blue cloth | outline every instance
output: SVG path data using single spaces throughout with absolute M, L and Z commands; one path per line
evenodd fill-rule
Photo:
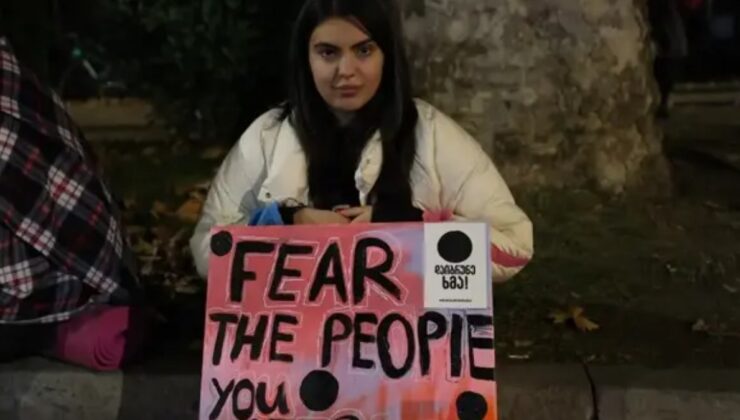
M 278 202 L 274 202 L 254 212 L 250 218 L 249 222 L 249 226 L 262 226 L 283 225 L 285 224 L 280 213 Z

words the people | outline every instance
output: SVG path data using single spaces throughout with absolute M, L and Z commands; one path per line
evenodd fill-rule
M 277 243 L 265 240 L 243 240 L 236 243 L 232 253 L 231 270 L 228 282 L 228 306 L 233 308 L 208 311 L 208 322 L 218 327 L 210 361 L 215 368 L 226 361 L 233 363 L 242 360 L 289 364 L 295 361 L 289 348 L 301 326 L 301 308 L 316 308 L 332 295 L 337 308 L 325 314 L 315 349 L 317 368 L 333 367 L 340 349 L 351 352 L 349 369 L 360 371 L 377 370 L 390 380 L 403 378 L 409 375 L 428 376 L 432 369 L 446 369 L 446 376 L 452 379 L 465 376 L 487 381 L 494 381 L 493 367 L 475 359 L 484 351 L 493 352 L 493 316 L 467 313 L 427 311 L 405 312 L 403 308 L 408 292 L 393 273 L 397 256 L 388 242 L 376 237 L 364 237 L 355 241 L 351 252 L 342 252 L 339 243 L 331 242 L 317 254 L 316 245 L 290 241 Z M 233 378 L 225 384 L 213 377 L 212 384 L 218 395 L 210 417 L 216 419 L 230 399 L 233 413 L 238 418 L 252 418 L 255 411 L 267 415 L 277 412 L 285 416 L 289 411 L 287 383 L 257 382 L 254 378 Z M 283 304 L 269 311 L 251 311 L 241 306 L 246 293 L 261 293 L 266 305 Z M 380 312 L 364 305 L 372 292 L 399 305 L 399 309 Z M 271 255 L 268 278 L 260 278 L 250 263 L 251 258 Z M 290 260 L 309 256 L 316 259 L 312 272 L 301 272 Z M 431 347 L 439 340 L 447 347 L 444 361 L 433 361 Z M 290 281 L 292 288 L 283 287 Z M 250 288 L 251 283 L 260 287 Z

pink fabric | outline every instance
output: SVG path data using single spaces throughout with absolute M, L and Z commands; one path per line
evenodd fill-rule
M 502 250 L 498 247 L 496 245 L 492 245 L 491 250 L 491 260 L 496 264 L 502 267 L 509 268 L 516 268 L 523 267 L 528 264 L 530 260 L 527 258 L 523 258 L 514 256 Z
M 453 212 L 448 209 L 444 209 L 436 211 L 425 211 L 423 214 L 423 222 L 441 222 L 451 220 L 453 217 Z
M 138 352 L 149 330 L 148 313 L 143 309 L 118 306 L 102 306 L 81 314 L 62 324 L 57 329 L 57 338 L 53 356 L 63 361 L 100 371 L 110 371 L 120 369 L 133 353 Z

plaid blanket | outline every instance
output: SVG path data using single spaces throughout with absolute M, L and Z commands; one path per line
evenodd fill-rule
M 31 323 L 63 321 L 92 303 L 126 303 L 138 288 L 133 256 L 125 242 L 118 209 L 97 171 L 93 155 L 80 131 L 73 122 L 56 94 L 40 84 L 37 78 L 19 63 L 7 39 L 0 37 L 0 323 Z

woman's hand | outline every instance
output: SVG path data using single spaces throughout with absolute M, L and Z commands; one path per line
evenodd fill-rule
M 346 224 L 350 224 L 350 219 L 338 212 L 325 210 L 321 210 L 307 207 L 296 211 L 293 217 L 293 224 L 298 225 L 309 225 Z
M 371 206 L 365 206 L 361 207 L 356 207 L 340 210 L 339 213 L 343 216 L 351 219 L 351 224 L 356 224 L 371 223 L 372 219 L 373 207 Z

